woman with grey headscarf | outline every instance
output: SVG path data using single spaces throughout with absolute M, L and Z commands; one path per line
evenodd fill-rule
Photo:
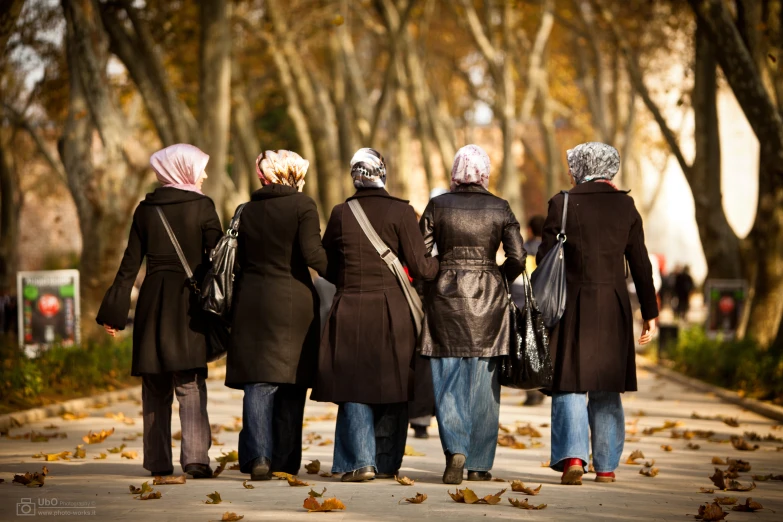
M 510 328 L 507 292 L 503 277 L 512 282 L 524 270 L 525 256 L 519 224 L 507 202 L 487 191 L 491 163 L 485 151 L 475 145 L 467 145 L 458 151 L 453 163 L 451 192 L 431 199 L 419 224 L 430 253 L 436 244 L 441 266 L 436 281 L 425 290 L 425 318 L 422 337 L 421 355 L 430 357 L 440 438 L 446 459 L 443 483 L 461 484 L 465 466 L 468 470 L 468 480 L 490 480 L 497 442 L 499 407 L 498 358 L 508 353 Z M 499 268 L 495 257 L 502 243 L 507 261 Z
M 339 404 L 332 473 L 343 473 L 342 482 L 357 482 L 378 478 L 393 478 L 401 466 L 407 434 L 409 386 L 413 376 L 412 365 L 416 339 L 413 321 L 408 303 L 398 281 L 363 231 L 346 201 L 333 209 L 323 240 L 328 259 L 326 279 L 337 286 L 337 290 L 320 345 L 318 372 L 312 398 L 317 401 L 332 402 Z M 381 154 L 373 149 L 366 148 L 358 150 L 351 161 L 351 172 L 356 192 L 348 201 L 358 201 L 372 226 L 391 252 L 406 264 L 413 279 L 429 280 L 436 276 L 438 268 L 437 260 L 427 256 L 424 242 L 418 228 L 414 210 L 406 201 L 395 198 L 385 190 L 386 164 Z
M 555 371 L 552 392 L 552 423 L 551 468 L 563 472 L 561 483 L 579 486 L 589 459 L 591 434 L 593 460 L 597 482 L 614 482 L 625 439 L 625 425 L 620 393 L 637 390 L 631 307 L 626 282 L 626 259 L 637 289 L 644 323 L 639 344 L 646 344 L 651 340 L 658 311 L 651 266 L 644 240 L 642 220 L 628 192 L 619 190 L 611 183 L 620 166 L 619 153 L 608 144 L 590 142 L 567 151 L 567 159 L 574 187 L 569 193 L 564 251 L 567 280 L 567 299 L 565 313 L 551 333 L 550 345 Z M 551 199 L 537 258 L 538 262 L 557 244 L 565 199 L 562 193 Z

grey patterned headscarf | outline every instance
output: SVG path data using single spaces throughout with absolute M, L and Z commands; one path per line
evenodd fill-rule
M 386 166 L 384 158 L 377 150 L 370 148 L 362 148 L 355 153 L 351 160 L 351 175 L 353 179 L 354 187 L 358 189 L 365 188 L 384 188 L 386 179 Z
M 567 151 L 567 160 L 571 174 L 577 184 L 595 180 L 612 180 L 619 171 L 620 160 L 618 151 L 613 146 L 598 142 L 589 142 L 578 145 Z

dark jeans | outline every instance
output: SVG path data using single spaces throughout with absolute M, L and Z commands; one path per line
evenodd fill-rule
M 336 429 L 335 446 L 332 473 L 346 473 L 368 466 L 373 466 L 378 474 L 395 474 L 401 467 L 407 437 L 408 415 L 408 402 L 403 403 L 383 404 L 370 405 L 357 403 L 344 403 L 339 405 Z
M 307 389 L 298 385 L 258 383 L 245 386 L 243 404 L 243 426 L 239 436 L 239 454 L 240 472 L 250 473 L 253 461 L 258 458 L 264 457 L 271 460 L 271 470 L 294 474 L 298 474 L 301 465 L 302 447 L 302 423 Z

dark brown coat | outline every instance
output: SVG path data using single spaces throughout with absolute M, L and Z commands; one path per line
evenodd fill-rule
M 273 184 L 255 192 L 241 214 L 238 239 L 237 264 L 231 340 L 227 358 L 226 385 L 237 389 L 251 383 L 284 383 L 312 386 L 316 368 L 320 330 L 319 301 L 308 267 L 324 275 L 328 260 L 321 242 L 319 220 L 315 201 L 291 187 Z
M 355 402 L 367 404 L 399 403 L 407 401 L 412 380 L 411 366 L 416 342 L 415 331 L 408 304 L 397 280 L 366 237 L 347 204 L 339 204 L 332 212 L 323 240 L 329 260 L 326 278 L 337 286 L 337 291 L 320 346 L 318 374 L 312 396 L 314 400 L 330 402 Z M 428 280 L 434 278 L 438 270 L 437 259 L 426 257 L 426 251 L 413 208 L 405 201 L 392 197 L 383 189 L 360 189 L 351 199 L 359 200 L 372 225 L 383 240 L 407 266 L 413 278 Z
M 658 310 L 650 260 L 645 244 L 642 220 L 630 196 L 606 183 L 588 182 L 577 186 L 570 191 L 564 252 L 566 263 L 567 287 L 567 302 L 564 316 L 553 330 L 550 343 L 555 371 L 553 391 L 563 392 L 611 391 L 615 392 L 636 391 L 637 386 L 631 306 L 626 283 L 626 259 L 637 290 L 643 317 L 649 320 L 657 317 Z M 550 202 L 541 245 L 536 256 L 538 264 L 556 243 L 560 228 L 564 199 L 563 194 L 557 194 Z
M 223 234 L 213 201 L 204 195 L 179 189 L 162 187 L 147 196 L 135 210 L 127 247 L 114 282 L 105 295 L 96 319 L 99 324 L 108 325 L 121 330 L 125 327 L 130 306 L 131 292 L 143 259 L 147 260 L 146 275 L 139 294 L 134 317 L 132 375 L 155 374 L 206 367 L 206 343 L 204 335 L 203 312 L 195 296 L 186 285 L 187 277 L 174 248 L 155 208 L 161 206 L 199 283 L 209 268 L 208 254 Z

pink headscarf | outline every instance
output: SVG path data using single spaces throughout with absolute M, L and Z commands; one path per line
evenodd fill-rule
M 205 171 L 210 156 L 191 144 L 175 144 L 158 151 L 151 156 L 150 163 L 156 174 L 158 181 L 165 187 L 170 187 L 202 194 L 201 190 L 195 184 Z
M 451 186 L 453 191 L 457 185 L 470 184 L 476 184 L 481 185 L 484 189 L 488 189 L 490 170 L 490 159 L 484 150 L 480 147 L 473 144 L 462 147 L 456 154 L 453 165 L 451 176 L 452 180 Z

